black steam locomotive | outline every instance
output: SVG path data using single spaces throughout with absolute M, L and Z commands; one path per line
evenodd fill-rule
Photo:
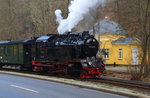
M 77 76 L 83 78 L 93 78 L 102 74 L 105 68 L 104 67 L 103 61 L 101 60 L 96 59 L 96 54 L 98 50 L 98 41 L 94 38 L 95 37 L 91 35 L 90 36 L 88 32 L 78 33 L 69 32 L 68 34 L 59 35 L 57 34 L 50 34 L 36 38 L 28 39 L 29 40 L 14 41 L 10 41 L 0 42 L 0 67 L 5 66 L 3 65 L 19 66 L 21 70 L 22 69 L 26 69 L 31 70 L 48 72 L 53 73 L 67 74 L 73 76 Z

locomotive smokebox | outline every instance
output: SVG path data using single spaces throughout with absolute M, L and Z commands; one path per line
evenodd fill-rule
M 99 45 L 97 40 L 93 37 L 86 39 L 84 43 L 84 48 L 83 49 L 87 58 L 88 57 L 96 56 L 98 49 L 98 45 Z

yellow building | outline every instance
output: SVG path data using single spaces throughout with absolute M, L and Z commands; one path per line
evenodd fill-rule
M 136 38 L 132 37 L 128 37 L 128 33 L 123 30 L 120 25 L 115 22 L 108 20 L 102 20 L 94 26 L 95 38 L 97 38 L 100 42 L 100 49 L 103 50 L 104 54 L 105 54 L 104 57 L 106 64 L 114 64 L 114 63 L 118 65 L 136 65 L 140 64 L 140 52 L 141 50 L 140 45 L 140 41 Z M 102 53 L 102 51 L 99 52 Z

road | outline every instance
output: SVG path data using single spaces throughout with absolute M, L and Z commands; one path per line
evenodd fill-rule
M 0 98 L 126 98 L 123 96 L 117 95 L 104 92 L 82 88 L 74 86 L 58 83 L 47 81 L 35 79 L 24 77 L 15 76 L 3 74 L 0 74 Z

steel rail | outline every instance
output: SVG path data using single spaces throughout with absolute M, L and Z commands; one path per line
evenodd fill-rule
M 146 90 L 148 90 L 149 92 L 150 88 L 150 83 L 146 82 L 137 81 L 133 80 L 129 80 L 119 79 L 108 77 L 100 77 L 102 78 L 91 79 L 87 79 L 83 81 L 88 81 L 102 83 L 110 84 L 118 86 L 126 87 L 127 88 L 133 88 L 131 89 L 136 88 Z M 82 79 L 81 79 L 82 81 L 84 80 Z

